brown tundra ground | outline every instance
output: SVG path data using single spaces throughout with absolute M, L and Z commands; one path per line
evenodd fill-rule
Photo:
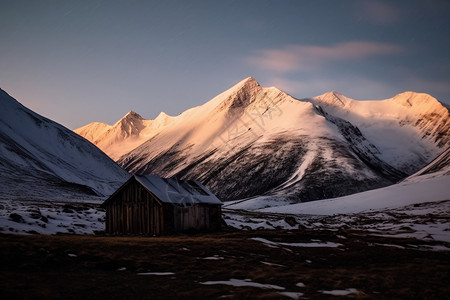
M 339 298 L 374 299 L 450 299 L 450 251 L 428 251 L 434 244 L 414 239 L 403 239 L 372 236 L 363 231 L 341 230 L 302 230 L 264 230 L 242 231 L 163 237 L 124 237 L 61 235 L 0 235 L 0 291 L 1 299 L 214 299 L 223 298 L 246 299 L 337 299 L 336 294 L 345 294 Z M 234 286 L 225 284 L 231 279 L 236 283 L 260 286 Z M 213 281 L 225 281 L 220 284 Z

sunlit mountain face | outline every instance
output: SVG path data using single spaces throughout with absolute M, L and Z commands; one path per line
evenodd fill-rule
M 130 112 L 115 124 L 91 123 L 75 131 L 95 144 L 128 171 L 134 173 L 199 179 L 223 200 L 231 200 L 265 195 L 270 201 L 301 202 L 334 197 L 384 186 L 394 183 L 419 170 L 449 146 L 449 110 L 430 95 L 406 92 L 386 100 L 368 101 L 353 100 L 336 92 L 330 92 L 314 98 L 296 99 L 274 87 L 262 88 L 255 79 L 249 77 L 202 105 L 188 110 L 174 117 L 161 113 L 155 120 L 146 120 L 134 112 Z

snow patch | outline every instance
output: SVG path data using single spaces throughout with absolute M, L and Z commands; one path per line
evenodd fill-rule
M 244 286 L 265 289 L 285 290 L 285 288 L 280 286 L 269 284 L 265 284 L 254 282 L 249 279 L 243 279 L 245 280 L 231 278 L 227 281 L 212 281 L 200 282 L 200 284 L 205 285 L 228 285 L 238 287 L 242 287 Z
M 261 242 L 265 244 L 265 245 L 282 246 L 301 247 L 310 248 L 314 248 L 329 247 L 334 248 L 338 247 L 343 246 L 342 244 L 330 242 L 321 242 L 301 243 L 284 243 L 274 242 L 263 238 L 259 238 L 258 237 L 250 239 Z
M 326 290 L 318 291 L 324 294 L 336 296 L 345 296 L 353 294 L 356 294 L 360 292 L 358 290 L 353 288 L 348 288 L 350 289 L 342 290 Z
M 208 260 L 222 260 L 225 258 L 218 255 L 214 255 L 214 256 L 207 257 L 203 257 L 199 259 Z
M 300 292 L 278 292 L 279 294 L 287 297 L 293 299 L 300 299 L 304 294 Z
M 273 263 L 262 261 L 261 262 L 262 264 L 270 266 L 282 267 L 286 267 L 286 266 L 279 264 Z
M 175 275 L 175 273 L 171 272 L 144 272 L 142 273 L 137 273 L 137 275 L 148 276 L 148 275 L 161 276 Z

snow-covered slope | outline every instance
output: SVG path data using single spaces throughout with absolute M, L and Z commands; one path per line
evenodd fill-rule
M 297 214 L 330 215 L 339 214 L 349 214 L 383 210 L 403 207 L 409 205 L 450 200 L 450 177 L 449 150 L 447 150 L 434 161 L 417 173 L 400 183 L 387 187 L 355 194 L 339 198 L 323 200 L 306 203 L 302 203 L 276 207 L 263 208 L 259 205 L 267 201 L 245 201 L 230 205 L 226 208 L 237 209 L 257 210 L 263 212 Z
M 397 182 L 425 165 L 442 151 L 449 143 L 449 125 L 448 110 L 432 97 L 424 94 L 406 93 L 384 101 L 356 101 L 334 92 L 311 99 L 295 99 L 274 87 L 263 88 L 250 76 L 203 105 L 188 110 L 175 117 L 164 115 L 152 120 L 144 120 L 138 115 L 128 120 L 129 114 L 107 130 L 94 123 L 77 130 L 114 158 L 128 171 L 139 174 L 154 174 L 166 177 L 176 175 L 180 177 L 198 179 L 210 188 L 222 200 L 240 199 L 264 195 L 271 199 L 286 199 L 290 202 L 306 201 L 336 197 L 388 185 Z
M 115 160 L 119 159 L 123 155 L 131 151 L 155 135 L 165 126 L 170 123 L 171 117 L 162 112 L 155 120 L 145 120 L 138 114 L 133 111 L 130 111 L 121 119 L 113 125 L 109 125 L 104 123 L 94 122 L 75 130 L 76 133 L 84 137 L 93 143 L 110 157 Z
M 237 202 L 224 207 L 228 209 L 239 209 L 273 213 L 292 214 L 330 215 L 339 214 L 349 214 L 403 207 L 409 205 L 430 202 L 437 202 L 446 200 L 450 200 L 450 191 L 448 187 L 450 184 L 450 176 L 446 175 L 413 182 L 408 181 L 382 188 L 354 194 L 342 197 L 303 203 L 291 204 L 278 206 L 280 202 L 269 202 L 266 198 L 260 199 L 256 198 L 252 200 Z M 268 207 L 270 203 L 274 206 Z
M 428 163 L 449 146 L 450 142 L 450 118 L 448 109 L 430 95 L 421 93 L 407 92 L 401 93 L 390 99 L 373 101 L 356 101 L 336 92 L 330 92 L 311 99 L 305 99 L 301 101 L 311 101 L 314 105 L 319 105 L 323 110 L 332 115 L 346 120 L 358 127 L 361 132 L 379 151 L 379 157 L 388 164 L 408 174 L 415 172 Z
M 450 148 L 446 148 L 448 149 L 445 151 L 424 168 L 412 175 L 405 179 L 404 182 L 411 182 L 420 181 L 426 178 L 431 178 L 443 176 L 448 175 L 450 176 Z M 450 191 L 450 186 L 449 189 Z
M 22 105 L 2 90 L 0 91 L 0 198 L 15 199 L 44 199 L 48 200 L 83 199 L 84 195 L 94 195 L 103 196 L 111 194 L 127 177 L 127 173 L 95 146 L 70 130 L 50 120 L 35 113 Z

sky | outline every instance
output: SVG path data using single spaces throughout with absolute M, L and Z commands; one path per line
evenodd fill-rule
M 201 105 L 248 76 L 252 76 L 263 86 L 275 86 L 297 98 L 312 97 L 333 90 L 355 99 L 364 100 L 386 99 L 404 91 L 425 92 L 450 105 L 450 0 L 362 1 L 357 0 L 233 1 L 229 0 L 187 1 L 119 1 L 111 0 L 47 1 L 0 0 L 0 87 L 27 107 L 73 130 L 94 121 L 114 124 L 131 109 L 148 119 L 154 119 L 162 110 L 170 115 L 176 115 L 191 107 Z

